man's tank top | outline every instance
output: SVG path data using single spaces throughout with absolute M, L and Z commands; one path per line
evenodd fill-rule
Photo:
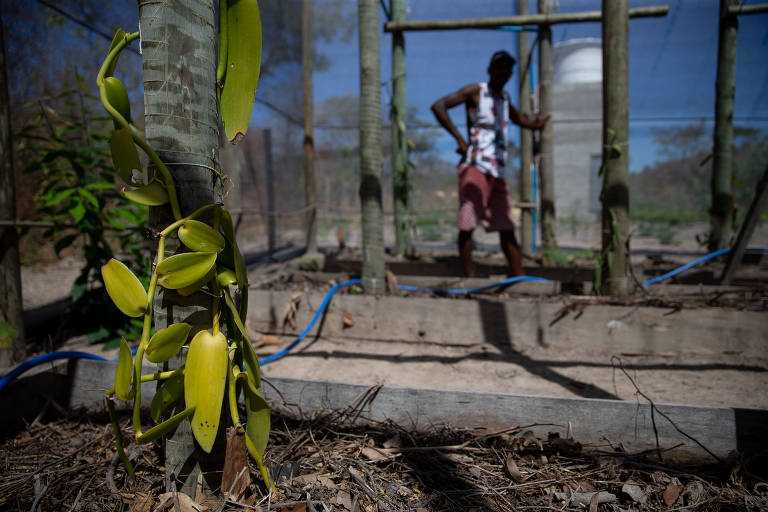
M 482 172 L 498 178 L 503 178 L 507 152 L 507 142 L 509 118 L 509 98 L 506 92 L 497 97 L 493 95 L 486 82 L 480 82 L 480 86 L 478 106 L 473 115 L 468 114 L 469 149 L 462 163 L 473 166 Z

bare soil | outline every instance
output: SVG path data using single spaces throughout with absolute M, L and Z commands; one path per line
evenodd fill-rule
M 768 409 L 768 355 L 743 354 L 730 349 L 726 338 L 720 351 L 681 351 L 672 346 L 662 352 L 625 353 L 596 350 L 587 351 L 557 346 L 532 346 L 522 349 L 475 340 L 460 344 L 449 344 L 414 340 L 380 341 L 328 336 L 307 338 L 287 356 L 264 367 L 264 375 L 355 383 L 367 385 L 380 384 L 433 389 L 462 390 L 538 395 L 628 400 L 642 400 L 639 390 L 656 402 Z M 763 284 L 745 287 L 746 294 L 716 296 L 717 292 L 696 297 L 666 299 L 657 297 L 646 299 L 639 293 L 623 301 L 612 301 L 618 305 L 658 307 L 671 314 L 678 308 L 694 309 L 704 316 L 716 309 L 745 310 L 766 312 L 766 325 L 768 329 L 768 302 Z M 318 282 L 312 275 L 274 264 L 256 269 L 250 280 L 268 289 L 326 292 L 333 283 Z M 554 297 L 517 297 L 510 290 L 501 293 L 489 292 L 493 300 L 518 300 L 521 307 L 530 307 L 531 301 L 548 301 L 567 307 L 584 298 L 565 295 Z M 253 331 L 251 338 L 267 344 L 256 349 L 261 353 L 270 353 L 281 349 L 294 337 L 267 335 Z M 500 266 L 503 262 L 500 255 L 487 254 L 477 257 L 477 265 Z M 719 274 L 722 264 L 711 264 L 696 268 L 702 273 L 709 269 Z M 635 264 L 635 270 L 642 279 L 643 266 L 657 266 L 654 262 Z M 381 318 L 380 322 L 397 321 L 391 318 Z M 355 260 L 356 254 L 350 253 L 347 260 Z M 666 262 L 670 269 L 678 263 Z M 302 303 L 299 307 L 318 307 Z
M 481 391 L 536 395 L 639 400 L 638 389 L 656 402 L 768 409 L 768 350 L 764 356 L 746 355 L 728 350 L 728 340 L 723 339 L 723 350 L 718 352 L 680 352 L 671 347 L 663 352 L 643 353 L 578 352 L 560 347 L 539 347 L 519 350 L 480 341 L 457 345 L 435 343 L 381 342 L 321 336 L 304 341 L 286 357 L 264 367 L 264 375 L 345 382 L 369 385 L 380 384 L 422 388 Z M 56 264 L 38 268 L 25 268 L 22 276 L 25 309 L 41 308 L 53 298 L 66 297 L 79 268 L 77 259 L 68 258 Z M 309 273 L 298 271 L 298 260 L 258 265 L 248 275 L 253 288 L 326 292 L 334 282 L 319 282 Z M 747 298 L 729 295 L 680 299 L 666 303 L 662 300 L 651 303 L 672 312 L 675 307 L 695 308 L 704 315 L 716 308 L 764 311 L 768 309 L 768 283 L 753 283 Z M 116 351 L 102 351 L 101 345 L 88 344 L 82 335 L 56 346 L 51 339 L 42 340 L 38 350 L 65 349 L 91 351 L 108 358 L 116 357 Z M 251 332 L 252 341 L 263 344 L 256 349 L 261 356 L 280 350 L 294 337 L 265 336 L 258 332 Z M 422 251 L 420 262 L 426 263 L 454 258 L 452 250 Z M 504 263 L 500 254 L 477 252 L 477 265 L 499 266 Z M 634 263 L 635 272 L 642 278 L 643 269 L 652 266 L 659 272 L 659 260 L 638 256 Z M 695 267 L 695 272 L 720 272 L 722 264 L 710 263 Z M 359 261 L 359 251 L 349 250 L 339 255 L 341 260 Z M 569 295 L 535 299 L 552 301 L 568 306 Z M 679 266 L 674 257 L 666 257 L 665 269 Z M 509 293 L 491 293 L 494 298 L 515 298 Z M 631 379 L 617 369 L 620 364 L 627 368 Z M 390 263 L 404 261 L 389 257 Z M 643 300 L 637 295 L 629 300 Z M 768 310 L 765 323 L 768 332 Z
M 105 417 L 80 417 L 51 405 L 29 428 L 0 442 L 0 510 L 135 511 L 174 510 L 283 510 L 288 511 L 485 510 L 768 510 L 765 453 L 751 454 L 705 467 L 669 466 L 661 453 L 626 454 L 619 445 L 604 447 L 603 453 L 581 453 L 577 431 L 572 439 L 536 439 L 520 425 L 501 432 L 446 430 L 411 433 L 389 424 L 350 426 L 344 413 L 331 411 L 306 424 L 275 416 L 266 458 L 279 490 L 269 497 L 255 467 L 248 472 L 251 484 L 225 502 L 201 495 L 191 497 L 200 508 L 182 509 L 183 497 L 163 494 L 163 469 L 159 445 L 131 446 L 128 453 L 137 466 L 137 482 L 130 484 L 114 455 L 114 435 Z M 544 395 L 643 400 L 638 391 L 657 402 L 768 408 L 768 356 L 747 358 L 724 350 L 718 354 L 678 353 L 635 354 L 579 353 L 541 348 L 521 352 L 483 343 L 452 347 L 435 343 L 378 343 L 320 337 L 303 342 L 291 355 L 264 368 L 265 375 L 443 389 L 459 389 Z M 75 259 L 44 267 L 26 267 L 23 278 L 25 308 L 32 310 L 66 296 L 79 267 Z M 255 286 L 324 291 L 332 284 L 298 279 L 297 261 L 258 266 L 249 277 Z M 710 307 L 766 309 L 766 294 L 764 289 L 744 303 L 720 298 L 712 304 L 690 303 L 705 315 Z M 79 337 L 38 350 L 81 349 L 115 357 Z M 259 346 L 260 355 L 280 349 L 285 344 Z M 497 265 L 498 255 L 478 255 L 478 260 Z M 566 296 L 546 300 L 568 301 Z

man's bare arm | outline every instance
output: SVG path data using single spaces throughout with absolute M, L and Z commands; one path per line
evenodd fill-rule
M 551 113 L 543 117 L 537 114 L 536 117 L 532 120 L 520 113 L 511 103 L 509 106 L 509 116 L 511 121 L 522 127 L 530 129 L 540 129 L 544 127 L 551 117 Z
M 467 104 L 474 105 L 477 101 L 479 90 L 478 84 L 470 84 L 455 92 L 445 96 L 436 101 L 430 108 L 438 121 L 455 139 L 458 145 L 457 153 L 464 155 L 467 150 L 469 145 L 458 130 L 448 114 L 449 109 L 461 104 Z

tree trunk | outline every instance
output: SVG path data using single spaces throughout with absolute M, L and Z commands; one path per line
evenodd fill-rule
M 541 137 L 541 156 L 540 165 L 541 187 L 541 233 L 543 250 L 557 250 L 555 203 L 554 172 L 553 141 L 553 125 L 551 120 L 542 130 Z M 552 33 L 550 25 L 541 25 L 539 29 L 539 86 L 540 112 L 542 116 L 552 113 L 552 92 L 553 70 L 552 43 Z M 552 14 L 552 0 L 538 0 L 538 9 L 540 14 Z
M 0 368 L 7 368 L 24 358 L 25 354 L 18 241 L 17 227 L 0 227 L 0 296 L 3 300 L 0 310 Z M 14 221 L 16 217 L 12 136 L 11 132 L 9 90 L 6 69 L 3 39 L 2 20 L 0 16 L 0 219 Z
M 606 295 L 625 296 L 628 292 L 628 278 L 629 262 L 628 245 L 629 215 L 628 92 L 628 0 L 603 0 L 604 17 L 602 26 L 603 66 L 604 75 L 603 84 L 603 154 L 602 229 L 601 292 Z
M 733 215 L 732 179 L 733 157 L 733 125 L 738 17 L 727 13 L 727 8 L 738 4 L 738 0 L 720 0 L 718 56 L 716 86 L 715 121 L 712 174 L 711 181 L 710 235 L 708 244 L 709 251 L 716 251 L 729 245 Z
M 219 176 L 209 169 L 218 167 L 218 120 L 216 100 L 216 27 L 213 0 L 140 0 L 139 9 L 142 37 L 146 138 L 169 168 L 175 179 L 182 215 L 187 215 L 199 207 L 222 200 Z M 199 473 L 203 475 L 204 487 L 210 491 L 218 488 L 224 452 L 215 446 L 210 456 L 195 445 L 188 420 L 171 433 L 166 438 L 166 485 L 193 496 Z M 193 325 L 193 331 L 211 326 L 210 312 L 211 298 L 202 292 L 186 297 L 160 287 L 154 305 L 155 330 L 159 330 L 173 323 L 184 321 Z M 163 208 L 150 208 L 150 221 L 158 230 L 168 225 L 172 219 L 169 209 Z M 178 249 L 178 242 L 171 238 L 166 245 L 167 257 Z M 175 367 L 183 363 L 183 356 L 170 363 Z
M 316 185 L 314 163 L 313 107 L 313 39 L 312 28 L 313 24 L 311 0 L 302 0 L 301 14 L 302 26 L 302 73 L 303 95 L 304 141 L 305 196 L 308 209 L 306 216 L 306 250 L 308 254 L 317 254 L 317 221 L 316 194 Z
M 529 130 L 520 128 L 520 200 L 524 203 L 533 203 L 532 179 L 533 133 Z M 530 95 L 530 78 L 528 65 L 529 57 L 529 40 L 527 31 L 519 31 L 518 36 L 518 41 L 519 111 L 524 115 L 531 114 Z M 521 222 L 520 231 L 521 247 L 523 254 L 531 255 L 533 251 L 532 236 L 532 209 L 524 206 L 521 211 Z M 517 0 L 517 15 L 524 15 L 528 14 L 528 0 Z
M 395 252 L 399 255 L 405 254 L 410 248 L 409 188 L 408 148 L 406 130 L 407 117 L 405 36 L 403 32 L 394 32 L 392 36 L 392 74 L 393 90 L 391 127 L 392 125 L 392 164 L 393 188 L 395 244 Z M 405 7 L 404 0 L 390 0 L 390 9 L 392 20 L 397 22 L 405 20 Z
M 359 121 L 360 139 L 360 159 L 361 173 L 360 192 L 362 216 L 363 257 L 362 276 L 362 283 L 366 293 L 379 293 L 385 290 L 385 272 L 383 243 L 381 174 L 382 170 L 380 72 L 379 6 L 377 0 L 358 0 L 360 72 L 360 117 Z

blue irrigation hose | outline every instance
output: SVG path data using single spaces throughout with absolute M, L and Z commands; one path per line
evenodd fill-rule
M 22 363 L 0 379 L 0 392 L 21 374 L 35 366 L 59 359 L 89 359 L 101 361 L 108 361 L 108 359 L 87 352 L 69 351 L 62 351 L 40 355 Z M 326 295 L 311 321 L 298 337 L 285 348 L 260 360 L 260 365 L 264 365 L 281 358 L 287 354 L 306 337 L 325 310 L 334 294 L 341 288 L 362 283 L 360 279 L 352 279 L 333 286 Z M 547 279 L 533 276 L 516 276 L 485 286 L 468 289 L 434 289 L 405 285 L 398 285 L 399 289 L 404 291 L 456 295 L 467 295 L 523 281 L 544 282 L 551 282 Z M 672 271 L 643 282 L 643 286 L 651 285 L 672 277 L 690 268 L 703 262 L 730 252 L 731 248 L 725 248 L 701 257 Z M 747 249 L 747 252 L 759 252 L 768 253 L 768 247 L 759 249 Z M 135 354 L 136 348 L 131 352 Z
M 35 366 L 51 361 L 62 359 L 90 359 L 102 361 L 108 361 L 104 358 L 87 352 L 71 351 L 60 351 L 41 355 L 22 363 L 0 379 L 0 391 L 4 390 L 3 389 L 20 375 Z
M 360 279 L 352 279 L 333 286 L 326 295 L 317 311 L 307 326 L 297 338 L 282 350 L 266 357 L 259 361 L 259 365 L 265 365 L 284 356 L 299 343 L 300 343 L 313 327 L 316 322 L 320 317 L 329 303 L 332 297 L 339 288 L 362 283 Z
M 698 264 L 713 258 L 729 253 L 732 248 L 724 248 L 705 255 L 674 270 L 659 276 L 647 280 L 641 283 L 644 286 L 651 285 L 674 276 Z M 745 252 L 756 253 L 768 253 L 768 248 L 748 248 Z
M 482 292 L 486 290 L 511 284 L 523 281 L 546 282 L 550 282 L 550 280 L 544 278 L 532 276 L 517 276 L 515 277 L 507 278 L 500 282 L 476 288 L 466 289 L 448 289 L 444 290 L 438 289 L 423 288 L 414 286 L 404 285 L 399 285 L 398 289 L 405 291 L 413 292 L 434 293 L 440 295 L 450 294 L 453 295 L 465 295 Z
M 641 283 L 644 287 L 664 280 L 674 276 L 702 262 L 722 255 L 730 252 L 731 248 L 724 248 L 701 257 L 672 271 L 648 280 Z

